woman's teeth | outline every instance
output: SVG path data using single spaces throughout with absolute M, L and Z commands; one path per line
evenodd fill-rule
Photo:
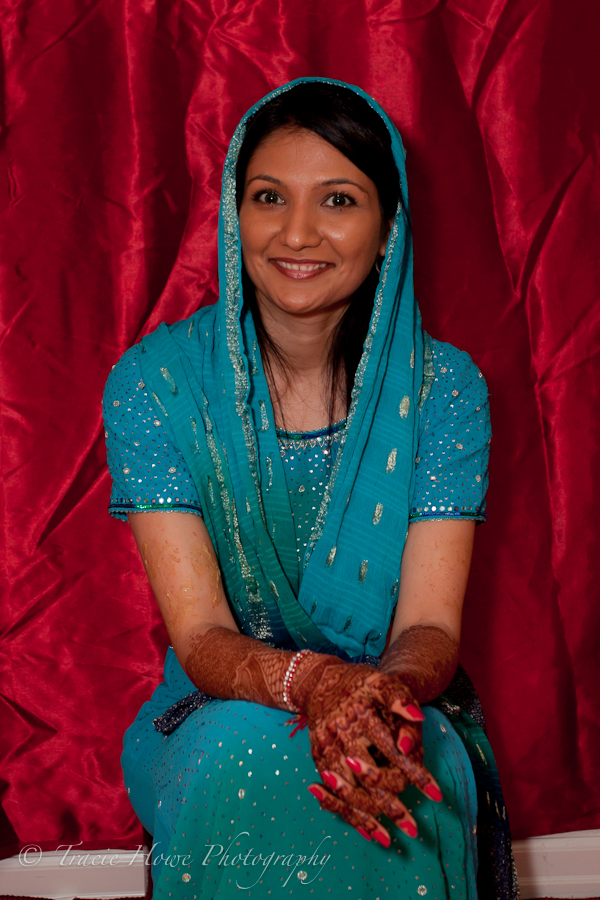
M 290 270 L 302 272 L 312 272 L 324 268 L 328 265 L 327 263 L 313 264 L 296 264 L 280 261 L 276 261 L 278 266 Z

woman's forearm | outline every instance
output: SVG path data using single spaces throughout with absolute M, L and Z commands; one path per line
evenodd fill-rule
M 240 699 L 288 711 L 289 707 L 283 699 L 284 678 L 296 652 L 280 650 L 269 646 L 258 640 L 220 626 L 214 626 L 202 633 L 192 636 L 189 643 L 190 649 L 184 661 L 184 668 L 191 681 L 206 694 L 223 699 Z M 316 653 L 311 653 L 301 659 L 292 681 L 291 699 L 300 709 L 304 709 L 306 694 L 312 684 L 318 683 L 322 671 L 331 667 L 347 665 L 335 656 Z
M 436 626 L 417 625 L 402 631 L 399 635 L 382 655 L 379 671 L 389 674 L 397 674 L 401 676 L 419 703 L 426 703 L 438 697 L 451 681 L 458 663 L 459 643 L 444 630 Z

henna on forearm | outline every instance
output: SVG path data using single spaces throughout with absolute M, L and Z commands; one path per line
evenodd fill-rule
M 436 626 L 415 625 L 403 631 L 383 654 L 378 671 L 388 674 L 399 675 L 411 691 L 415 699 L 420 703 L 427 703 L 438 697 L 450 682 L 456 670 L 458 659 L 459 644 L 444 630 Z
M 190 639 L 191 649 L 185 661 L 184 668 L 191 681 L 207 695 L 224 699 L 241 699 L 288 711 L 288 707 L 283 698 L 283 681 L 286 672 L 296 652 L 273 648 L 256 639 L 230 630 L 221 626 L 213 626 L 202 634 L 198 634 Z M 305 673 L 309 673 L 312 667 L 320 668 L 324 655 L 315 653 L 301 659 L 301 666 Z

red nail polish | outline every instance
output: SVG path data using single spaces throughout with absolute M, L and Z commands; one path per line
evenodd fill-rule
M 361 767 L 357 760 L 351 757 L 346 757 L 346 762 L 351 769 L 356 773 L 361 773 Z
M 414 744 L 411 738 L 405 735 L 401 740 L 399 744 L 400 748 L 405 755 L 409 755 L 414 745 Z
M 358 828 L 356 829 L 365 839 L 369 841 L 371 840 L 371 836 L 367 831 L 360 827 L 356 827 Z
M 432 785 L 428 785 L 425 789 L 426 795 L 431 799 L 439 803 L 443 798 L 441 791 L 436 787 Z
M 412 822 L 406 822 L 400 823 L 399 827 L 406 832 L 409 837 L 413 838 L 417 837 L 418 833 L 417 829 Z
M 387 835 L 377 829 L 373 834 L 373 836 L 380 844 L 386 848 L 390 847 L 390 839 Z
M 408 713 L 415 719 L 419 721 L 424 721 L 425 717 L 421 711 L 421 710 L 417 708 L 414 704 L 408 704 L 405 708 Z
M 327 771 L 323 771 L 321 774 L 322 779 L 333 789 L 337 788 L 338 782 L 336 776 L 331 773 Z
M 322 790 L 316 786 L 309 786 L 308 789 L 319 801 L 323 800 L 324 796 L 325 796 Z

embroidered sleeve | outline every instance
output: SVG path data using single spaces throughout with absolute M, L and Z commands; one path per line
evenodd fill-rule
M 104 392 L 103 409 L 108 466 L 112 479 L 112 488 L 109 511 L 115 517 L 126 521 L 128 512 L 179 511 L 202 515 L 199 497 L 184 458 L 174 444 L 168 424 L 162 421 L 164 417 L 153 404 L 150 393 L 141 379 L 137 344 L 125 353 L 110 373 Z
M 484 377 L 467 354 L 446 343 L 432 341 L 435 376 L 431 391 L 422 413 L 423 419 L 416 461 L 416 481 L 409 521 L 456 518 L 484 521 L 486 517 L 486 494 L 488 483 L 488 463 L 491 432 L 487 386 Z

